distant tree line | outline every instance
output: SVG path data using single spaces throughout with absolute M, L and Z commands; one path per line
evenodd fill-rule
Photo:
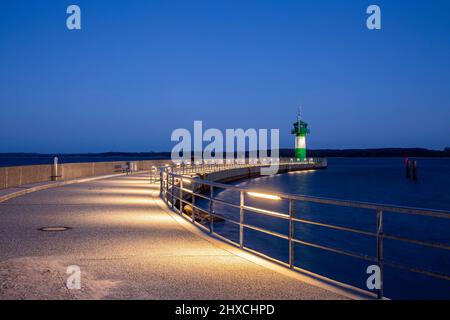
M 423 148 L 388 148 L 366 149 L 308 149 L 308 157 L 450 157 L 450 147 L 447 147 L 443 150 L 431 150 Z M 56 156 L 67 159 L 86 158 L 99 158 L 103 159 L 114 158 L 126 158 L 139 160 L 140 159 L 170 159 L 172 153 L 168 152 L 106 152 L 104 153 L 82 153 L 60 154 L 19 153 L 0 153 L 1 158 L 12 158 L 31 157 L 35 158 L 44 157 L 46 158 Z M 279 157 L 294 157 L 294 149 L 286 149 L 279 149 Z M 270 155 L 270 151 L 267 153 Z M 245 154 L 248 156 L 248 152 Z

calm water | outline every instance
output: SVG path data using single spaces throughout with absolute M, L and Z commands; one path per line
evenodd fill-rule
M 329 168 L 325 170 L 292 173 L 241 181 L 235 185 L 249 187 L 268 192 L 274 191 L 322 197 L 437 209 L 450 210 L 450 159 L 418 159 L 418 181 L 413 181 L 405 178 L 404 160 L 399 158 L 365 159 L 336 158 L 329 160 Z M 367 277 L 366 270 L 371 263 L 355 258 L 345 257 L 319 249 L 303 245 L 295 245 L 295 264 L 300 267 L 328 277 L 348 283 L 364 289 Z M 400 299 L 431 298 L 450 298 L 450 282 L 439 280 L 390 267 L 385 267 L 385 293 L 387 297 Z M 447 220 L 384 212 L 384 233 L 393 235 L 422 240 L 444 243 L 450 245 L 450 219 Z M 300 202 L 295 202 L 295 216 L 305 219 L 376 232 L 376 213 L 370 210 L 349 208 Z M 440 249 L 434 249 L 388 240 L 384 240 L 384 256 L 386 260 L 400 263 L 443 274 L 450 275 L 450 252 Z M 340 231 L 333 231 L 322 227 L 298 223 L 295 227 L 294 234 L 297 239 L 360 254 L 376 256 L 376 242 L 373 237 L 356 235 Z M 286 262 L 288 261 L 288 242 L 256 231 L 245 230 L 245 245 Z M 245 222 L 284 234 L 288 234 L 288 225 L 286 221 L 245 211 Z M 246 205 L 287 213 L 288 205 L 283 201 L 271 201 L 245 197 Z M 234 224 L 218 221 L 215 225 L 215 231 L 237 242 L 239 235 L 238 229 Z M 215 208 L 216 212 L 238 221 L 239 214 L 238 210 L 216 204 Z M 239 197 L 235 191 L 218 191 L 218 197 L 237 204 Z
M 374 159 L 370 158 L 331 158 L 327 160 L 330 167 L 326 170 L 322 170 L 285 174 L 248 180 L 236 184 L 240 186 L 256 187 L 264 190 L 268 190 L 322 197 L 399 205 L 406 206 L 450 210 L 450 159 L 410 159 L 418 161 L 418 181 L 413 181 L 405 178 L 404 160 L 397 158 Z

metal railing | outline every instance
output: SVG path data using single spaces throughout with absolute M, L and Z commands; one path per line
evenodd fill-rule
M 232 169 L 268 166 L 272 164 L 285 165 L 299 165 L 310 166 L 314 168 L 323 168 L 327 166 L 327 158 L 309 158 L 302 161 L 297 161 L 292 158 L 284 158 L 272 159 L 268 158 L 266 159 L 255 159 L 231 160 L 209 160 L 194 162 L 182 162 L 178 164 L 169 164 L 160 167 L 154 166 L 150 169 L 150 182 L 154 183 L 160 181 L 160 171 L 165 170 L 175 174 L 195 176 Z
M 384 296 L 383 287 L 384 266 L 401 269 L 443 280 L 450 281 L 450 275 L 426 270 L 418 267 L 387 260 L 383 256 L 383 244 L 385 239 L 437 249 L 450 250 L 450 244 L 412 239 L 383 232 L 383 212 L 432 217 L 442 219 L 450 219 L 450 211 L 423 209 L 350 201 L 330 199 L 299 195 L 276 193 L 262 193 L 257 190 L 204 180 L 192 175 L 201 172 L 208 172 L 208 170 L 225 170 L 249 166 L 253 164 L 238 164 L 234 163 L 221 167 L 205 166 L 201 168 L 193 166 L 184 168 L 180 167 L 167 167 L 161 168 L 160 173 L 161 198 L 175 211 L 197 226 L 216 236 L 241 248 L 275 261 L 294 270 L 304 270 L 294 265 L 294 245 L 298 244 L 374 263 L 380 268 L 381 278 L 380 288 L 376 290 L 376 297 L 381 300 Z M 375 218 L 376 232 L 361 229 L 303 219 L 295 216 L 294 201 L 370 210 L 376 214 Z M 376 255 L 372 256 L 348 251 L 335 247 L 301 240 L 296 238 L 294 232 L 294 226 L 297 222 L 304 224 L 376 238 Z M 287 263 L 244 246 L 245 232 L 248 229 L 289 241 L 289 257 Z M 269 230 L 260 226 L 250 224 L 245 221 L 245 212 L 250 212 L 288 221 L 289 226 L 287 234 Z M 247 205 L 245 201 L 245 194 L 253 194 L 268 198 L 288 201 L 288 213 L 272 211 Z M 214 231 L 215 218 L 237 225 L 239 229 L 239 238 L 238 243 L 222 236 Z M 239 193 L 239 204 L 215 197 L 215 190 L 232 190 Z M 235 220 L 215 212 L 216 204 L 239 210 L 239 219 Z M 196 199 L 203 199 L 209 202 L 208 208 L 199 207 L 196 203 Z M 199 217 L 200 211 L 208 218 L 209 227 L 204 226 L 204 217 Z M 189 206 L 191 210 L 189 215 L 185 206 Z M 316 164 L 321 160 L 314 160 Z M 261 164 L 254 164 L 254 166 L 261 166 Z M 365 290 L 372 294 L 369 290 Z

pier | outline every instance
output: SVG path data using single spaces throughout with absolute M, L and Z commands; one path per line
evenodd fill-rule
M 15 197 L 0 203 L 0 280 L 0 299 L 261 299 L 344 299 L 356 297 L 332 284 L 289 272 L 283 268 L 206 235 L 171 211 L 160 198 L 159 183 L 150 183 L 150 171 L 127 176 L 121 174 L 103 179 L 99 177 L 89 181 L 61 185 Z M 82 290 L 68 290 L 65 285 L 66 267 L 77 264 L 81 269 Z M 41 227 L 68 226 L 67 231 L 53 232 L 39 231 Z M 3 196 L 8 193 L 7 189 L 2 191 Z
M 450 280 L 447 274 L 426 270 L 416 266 L 406 266 L 384 258 L 383 243 L 386 239 L 441 250 L 450 250 L 449 245 L 399 237 L 383 232 L 383 214 L 390 213 L 432 217 L 438 219 L 450 219 L 450 212 L 411 208 L 266 192 L 233 186 L 228 182 L 260 176 L 262 168 L 269 164 L 250 161 L 243 163 L 211 163 L 173 165 L 166 161 L 140 163 L 140 169 L 130 175 L 114 172 L 117 163 L 99 164 L 105 174 L 91 176 L 84 171 L 70 171 L 84 173 L 82 177 L 57 181 L 42 181 L 0 190 L 0 299 L 256 299 L 384 299 L 383 287 L 370 292 L 300 268 L 296 264 L 296 246 L 302 245 L 365 261 L 384 267 L 397 268 L 445 281 Z M 375 231 L 359 230 L 342 226 L 306 220 L 298 216 L 295 205 L 297 201 L 373 211 Z M 370 256 L 346 251 L 341 248 L 306 241 L 298 237 L 294 229 L 297 224 L 314 225 L 342 232 L 363 235 L 375 239 L 375 256 Z M 288 259 L 284 261 L 248 247 L 246 241 L 249 229 L 285 240 L 287 245 Z M 286 221 L 290 227 L 287 234 L 274 232 L 247 222 L 246 217 L 249 212 Z M 279 162 L 280 173 L 325 169 L 328 165 L 324 159 L 310 159 L 299 163 L 286 158 Z M 67 266 L 79 265 L 82 275 L 82 290 L 69 290 L 66 286 Z M 276 212 L 253 206 L 249 202 L 253 197 L 269 201 L 285 201 L 288 205 L 288 212 Z M 230 239 L 220 234 L 215 228 L 222 220 L 236 225 L 239 230 L 238 239 Z M 214 192 L 219 189 L 230 190 L 240 195 L 240 202 L 236 204 L 219 199 Z M 234 220 L 215 211 L 218 205 L 241 212 L 239 219 Z M 204 199 L 206 206 L 199 206 L 197 201 Z

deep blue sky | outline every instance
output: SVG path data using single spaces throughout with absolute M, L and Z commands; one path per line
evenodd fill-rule
M 204 120 L 204 127 L 229 128 L 281 128 L 281 146 L 292 147 L 293 139 L 289 133 L 299 105 L 303 105 L 304 118 L 312 127 L 308 142 L 310 148 L 416 147 L 441 148 L 450 144 L 450 0 L 326 1 L 238 0 L 178 1 L 166 0 L 120 1 L 104 0 L 41 1 L 2 0 L 0 12 L 0 152 L 78 152 L 170 150 L 174 144 L 169 140 L 172 130 L 179 127 L 192 128 L 193 120 Z M 77 3 L 82 9 L 82 31 L 68 31 L 66 27 L 66 7 Z M 370 31 L 365 27 L 368 4 L 379 4 L 382 10 L 382 31 Z

